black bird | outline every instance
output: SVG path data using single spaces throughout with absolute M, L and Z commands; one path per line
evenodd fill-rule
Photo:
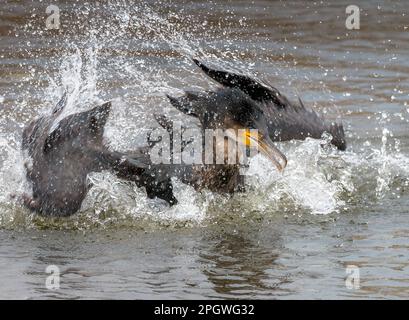
M 222 193 L 232 193 L 243 188 L 243 178 L 240 174 L 240 169 L 243 165 L 242 159 L 247 155 L 250 147 L 257 148 L 263 154 L 269 158 L 280 171 L 284 168 L 287 162 L 286 157 L 275 147 L 268 134 L 267 118 L 257 104 L 239 89 L 222 89 L 216 92 L 199 93 L 195 92 L 186 92 L 185 96 L 177 98 L 168 96 L 173 106 L 184 113 L 199 119 L 201 131 L 199 135 L 193 137 L 198 143 L 194 152 L 200 152 L 199 161 L 192 164 L 183 162 L 179 163 L 153 164 L 150 169 L 151 175 L 156 177 L 157 181 L 174 177 L 193 186 L 198 190 L 205 189 Z M 170 120 L 162 115 L 155 118 L 171 135 L 175 134 Z M 190 141 L 182 141 L 181 152 L 192 152 Z M 220 136 L 216 135 L 218 129 L 222 131 Z M 209 139 L 205 140 L 208 133 L 210 133 Z M 249 131 L 257 128 L 256 132 Z
M 210 77 L 220 83 L 222 87 L 215 91 L 195 92 L 187 91 L 183 96 L 176 98 L 168 96 L 172 105 L 185 114 L 199 119 L 203 136 L 206 129 L 232 129 L 241 134 L 233 135 L 235 137 L 226 137 L 224 143 L 224 154 L 227 154 L 226 148 L 228 140 L 234 140 L 240 146 L 249 147 L 250 141 L 257 147 L 260 152 L 269 158 L 279 171 L 283 170 L 287 163 L 286 157 L 274 146 L 273 141 L 286 141 L 296 139 L 302 140 L 308 137 L 320 139 L 325 131 L 332 135 L 331 143 L 341 150 L 346 150 L 345 137 L 342 124 L 336 123 L 329 123 L 314 111 L 306 108 L 300 99 L 298 104 L 292 103 L 275 88 L 258 82 L 247 76 L 211 69 L 194 58 L 195 63 Z M 192 185 L 198 190 L 205 188 L 218 192 L 229 193 L 239 190 L 243 190 L 243 180 L 240 171 L 242 164 L 238 163 L 208 164 L 204 160 L 203 164 L 177 164 L 155 165 L 151 168 L 152 174 L 159 181 L 173 177 L 179 178 L 182 182 Z M 164 115 L 157 116 L 158 121 L 168 132 L 172 132 L 172 124 Z M 249 134 L 248 129 L 257 129 L 258 132 L 256 136 Z M 203 148 L 209 147 L 202 140 Z M 205 157 L 205 149 L 203 149 L 202 161 Z
M 54 130 L 50 131 L 56 119 L 61 113 L 67 102 L 67 95 L 65 94 L 53 110 L 51 114 L 32 121 L 24 130 L 23 134 L 22 147 L 29 159 L 25 164 L 27 178 L 32 186 L 32 196 L 23 195 L 23 202 L 31 210 L 43 215 L 56 216 L 67 216 L 76 212 L 80 207 L 90 186 L 87 183 L 87 174 L 91 172 L 98 172 L 104 170 L 112 170 L 122 177 L 134 177 L 143 175 L 143 168 L 148 167 L 149 157 L 140 150 L 131 155 L 108 150 L 103 141 L 103 130 L 111 109 L 111 103 L 106 103 L 88 111 L 71 115 L 61 120 Z
M 28 180 L 32 183 L 33 196 L 23 195 L 23 201 L 28 208 L 40 214 L 54 216 L 68 216 L 79 210 L 89 188 L 86 177 L 91 172 L 111 170 L 121 178 L 133 181 L 139 186 L 145 187 L 148 197 L 163 199 L 172 205 L 178 202 L 173 193 L 172 178 L 177 178 L 199 190 L 206 188 L 215 192 L 230 193 L 243 189 L 243 178 L 240 174 L 240 168 L 244 165 L 239 160 L 248 154 L 249 148 L 255 147 L 263 154 L 268 157 L 279 170 L 283 170 L 287 163 L 286 157 L 274 146 L 273 141 L 284 141 L 293 139 L 320 138 L 325 131 L 332 135 L 332 143 L 341 150 L 345 150 L 346 146 L 342 124 L 329 124 L 315 112 L 304 107 L 300 99 L 299 104 L 291 103 L 273 87 L 262 84 L 246 76 L 210 69 L 195 59 L 194 62 L 209 76 L 224 86 L 216 91 L 198 92 L 186 92 L 184 96 L 176 98 L 168 96 L 172 105 L 184 113 L 199 119 L 201 126 L 199 141 L 201 162 L 192 164 L 182 163 L 161 164 L 153 162 L 149 154 L 158 142 L 152 142 L 145 148 L 141 148 L 131 153 L 122 153 L 108 150 L 103 141 L 103 132 L 111 107 L 109 102 L 88 111 L 71 115 L 61 120 L 53 131 L 49 131 L 67 103 L 67 94 L 63 97 L 50 114 L 33 121 L 24 129 L 22 147 L 29 158 L 25 165 Z M 207 155 L 209 148 L 205 138 L 207 130 L 221 130 L 225 133 L 220 141 L 211 136 L 210 159 Z M 156 115 L 157 122 L 172 136 L 174 133 L 171 121 L 162 115 Z M 192 141 L 182 141 L 180 151 L 184 152 L 190 146 Z M 231 157 L 230 146 L 233 146 L 233 162 Z

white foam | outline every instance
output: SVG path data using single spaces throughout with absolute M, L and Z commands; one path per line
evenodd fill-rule
M 83 204 L 82 211 L 92 222 L 107 223 L 114 220 L 147 218 L 161 222 L 182 222 L 203 223 L 208 217 L 211 204 L 220 215 L 225 214 L 226 201 L 238 202 L 237 207 L 250 211 L 254 209 L 260 214 L 268 214 L 272 211 L 282 213 L 282 207 L 317 214 L 327 214 L 340 211 L 353 192 L 362 188 L 363 184 L 375 185 L 376 189 L 368 189 L 366 194 L 356 194 L 357 202 L 373 195 L 376 200 L 389 194 L 397 176 L 404 179 L 403 185 L 409 182 L 409 157 L 399 149 L 399 140 L 393 137 L 393 130 L 385 128 L 390 116 L 383 112 L 377 119 L 384 133 L 379 139 L 380 147 L 374 142 L 363 142 L 359 149 L 339 152 L 327 146 L 328 138 L 319 141 L 310 139 L 301 143 L 278 144 L 289 159 L 288 165 L 283 174 L 279 174 L 267 159 L 258 156 L 252 160 L 248 172 L 248 190 L 245 194 L 222 201 L 211 192 L 199 192 L 175 180 L 175 194 L 179 201 L 178 205 L 171 207 L 161 201 L 148 199 L 143 189 L 135 187 L 134 183 L 124 182 L 107 172 L 90 175 L 89 179 L 93 186 Z M 241 51 L 229 45 L 235 41 L 225 41 L 226 51 L 217 55 L 205 52 L 200 43 L 180 21 L 189 18 L 170 13 L 166 15 L 155 12 L 146 3 L 132 6 L 113 4 L 112 9 L 120 25 L 103 21 L 109 33 L 90 28 L 88 36 L 73 44 L 66 42 L 67 51 L 60 57 L 58 74 L 44 74 L 31 73 L 32 80 L 42 77 L 48 80 L 48 87 L 38 93 L 44 101 L 44 112 L 49 113 L 51 108 L 61 97 L 64 91 L 68 92 L 67 106 L 57 121 L 70 114 L 88 109 L 104 101 L 106 92 L 101 89 L 101 84 L 111 77 L 124 83 L 124 95 L 113 101 L 114 107 L 105 131 L 105 137 L 112 148 L 122 151 L 135 147 L 135 141 L 144 136 L 144 128 L 150 115 L 152 104 L 151 99 L 163 97 L 164 93 L 178 93 L 185 88 L 207 89 L 199 86 L 201 75 L 192 66 L 191 57 L 203 57 L 229 69 L 238 69 L 247 74 L 254 66 L 254 62 L 240 62 Z M 0 132 L 0 205 L 11 203 L 10 194 L 27 192 L 29 187 L 24 176 L 23 159 L 20 150 L 20 138 L 9 132 Z M 168 74 L 157 65 L 143 56 L 136 56 L 131 60 L 120 56 L 108 57 L 102 55 L 102 48 L 114 48 L 119 44 L 126 46 L 129 27 L 135 34 L 135 39 L 144 39 L 148 29 L 150 40 L 140 42 L 141 49 L 154 50 L 167 46 L 179 55 L 175 75 Z M 211 27 L 201 23 L 190 23 L 212 35 Z M 115 212 L 112 219 L 99 216 L 111 211 Z M 278 70 L 281 75 L 287 74 L 287 70 Z M 22 99 L 23 107 L 27 106 L 27 99 Z M 166 59 L 174 59 L 173 53 Z M 0 95 L 0 104 L 5 98 Z M 186 79 L 179 76 L 183 72 Z

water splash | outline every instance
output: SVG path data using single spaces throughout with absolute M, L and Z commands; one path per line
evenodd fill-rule
M 258 156 L 253 159 L 248 173 L 249 177 L 248 181 L 257 191 L 264 190 L 265 195 L 269 202 L 279 202 L 281 207 L 283 199 L 292 207 L 299 207 L 314 214 L 326 214 L 336 212 L 346 203 L 341 199 L 345 193 L 353 191 L 353 185 L 350 171 L 343 160 L 341 154 L 329 147 L 328 139 L 319 140 L 307 139 L 304 143 L 288 144 L 284 150 L 289 157 L 289 161 L 285 171 L 281 174 L 273 170 L 266 159 Z M 323 144 L 328 146 L 327 150 L 323 148 Z
M 90 175 L 89 180 L 93 185 L 79 214 L 67 219 L 44 219 L 31 215 L 12 199 L 12 195 L 30 191 L 24 176 L 23 159 L 20 150 L 19 135 L 5 131 L 0 133 L 0 208 L 0 227 L 61 227 L 85 229 L 92 227 L 145 226 L 149 224 L 166 227 L 204 224 L 215 215 L 226 215 L 228 209 L 239 215 L 244 211 L 263 215 L 289 213 L 301 214 L 306 213 L 321 214 L 338 213 L 348 209 L 352 203 L 364 203 L 368 197 L 376 201 L 389 195 L 392 188 L 403 188 L 409 181 L 409 159 L 400 149 L 399 140 L 393 138 L 393 131 L 385 128 L 386 122 L 379 121 L 384 128 L 380 143 L 367 141 L 342 153 L 329 146 L 329 137 L 279 145 L 290 160 L 283 174 L 277 173 L 267 160 L 260 156 L 253 159 L 247 174 L 248 191 L 243 195 L 238 194 L 231 198 L 206 192 L 198 192 L 175 180 L 175 193 L 180 203 L 172 208 L 157 200 L 147 199 L 145 192 L 131 183 L 122 181 L 107 172 Z M 56 59 L 47 59 L 46 65 L 30 71 L 26 80 L 44 79 L 47 85 L 38 87 L 33 93 L 42 101 L 40 110 L 32 107 L 26 98 L 21 99 L 21 108 L 30 110 L 30 118 L 46 112 L 59 100 L 64 90 L 68 92 L 68 104 L 61 117 L 87 109 L 104 101 L 114 99 L 114 108 L 105 131 L 106 143 L 118 150 L 132 149 L 143 142 L 143 130 L 151 125 L 151 111 L 156 109 L 171 111 L 164 97 L 165 93 L 179 93 L 182 88 L 205 90 L 209 85 L 192 65 L 191 57 L 200 57 L 226 68 L 252 74 L 256 63 L 263 58 L 249 54 L 250 48 L 258 46 L 249 42 L 240 47 L 241 39 L 235 39 L 233 34 L 219 34 L 219 29 L 180 12 L 154 10 L 147 4 L 128 5 L 126 1 L 109 3 L 110 20 L 100 17 L 88 7 L 81 7 L 75 14 L 91 21 L 85 30 L 74 29 L 65 38 L 51 39 L 44 46 L 56 46 L 56 40 L 60 49 Z M 2 127 L 7 129 L 10 122 L 23 125 L 20 118 L 2 114 Z M 197 34 L 217 40 L 204 46 Z M 30 35 L 43 35 L 42 30 L 32 30 L 29 26 Z M 285 77 L 288 70 L 279 70 L 278 75 Z M 252 57 L 249 63 L 242 57 Z

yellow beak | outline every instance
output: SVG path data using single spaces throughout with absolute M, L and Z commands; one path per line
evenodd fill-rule
M 245 146 L 250 147 L 255 147 L 275 165 L 280 172 L 286 167 L 287 163 L 287 159 L 285 155 L 274 145 L 270 138 L 266 138 L 256 130 L 251 130 L 247 129 L 245 130 L 238 130 L 242 132 L 242 136 L 240 140 Z

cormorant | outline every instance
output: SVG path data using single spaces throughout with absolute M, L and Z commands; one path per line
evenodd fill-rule
M 23 203 L 31 210 L 43 215 L 56 216 L 68 216 L 79 210 L 89 188 L 86 177 L 91 172 L 98 172 L 104 170 L 112 170 L 119 175 L 127 175 L 132 174 L 136 176 L 143 174 L 143 169 L 149 165 L 149 158 L 144 152 L 135 152 L 132 156 L 109 150 L 103 143 L 103 130 L 111 108 L 111 103 L 106 103 L 88 111 L 71 115 L 61 120 L 55 129 L 50 132 L 54 122 L 61 113 L 67 102 L 67 95 L 65 94 L 55 107 L 50 115 L 43 116 L 31 122 L 24 130 L 23 134 L 22 147 L 28 158 L 25 163 L 26 175 L 32 186 L 33 191 L 31 196 L 23 194 Z
M 45 116 L 33 121 L 24 129 L 22 147 L 31 159 L 25 164 L 27 176 L 33 187 L 33 196 L 23 195 L 24 204 L 31 210 L 41 214 L 55 216 L 68 216 L 79 210 L 89 188 L 86 177 L 91 172 L 111 170 L 121 178 L 133 181 L 139 186 L 145 187 L 148 197 L 163 199 L 172 205 L 178 202 L 173 193 L 172 178 L 177 178 L 199 190 L 206 188 L 212 191 L 223 193 L 232 193 L 243 188 L 243 176 L 239 173 L 243 164 L 242 160 L 255 148 L 267 157 L 281 172 L 287 164 L 286 156 L 276 148 L 273 142 L 297 139 L 320 138 L 325 131 L 332 135 L 332 142 L 339 150 L 345 150 L 346 146 L 342 124 L 333 123 L 329 124 L 315 112 L 306 108 L 301 101 L 297 104 L 292 103 L 275 88 L 258 82 L 246 76 L 211 69 L 197 60 L 193 61 L 210 77 L 220 83 L 222 87 L 215 91 L 195 92 L 187 92 L 181 97 L 168 97 L 173 106 L 187 115 L 197 118 L 200 122 L 199 148 L 193 151 L 199 152 L 199 163 L 158 163 L 152 160 L 152 152 L 159 141 L 150 141 L 148 147 L 140 148 L 131 153 L 122 153 L 108 150 L 103 141 L 103 130 L 112 105 L 107 103 L 84 112 L 71 115 L 61 120 L 55 129 L 50 132 L 54 123 L 67 103 L 66 93 L 49 116 Z M 171 122 L 165 115 L 155 115 L 156 120 L 172 137 L 175 133 Z M 186 152 L 193 145 L 192 141 L 181 141 L 181 152 Z M 214 141 L 213 133 L 222 130 L 222 139 Z M 210 140 L 206 140 L 207 131 L 211 133 Z
M 206 130 L 211 129 L 233 130 L 236 134 L 225 137 L 224 148 L 224 156 L 228 157 L 227 140 L 236 140 L 238 147 L 237 151 L 243 155 L 243 150 L 240 146 L 248 147 L 252 142 L 260 152 L 269 158 L 279 171 L 283 170 L 287 163 L 286 157 L 274 146 L 273 142 L 286 141 L 296 139 L 302 140 L 308 137 L 315 138 L 321 138 L 324 131 L 332 135 L 331 143 L 341 150 L 346 150 L 345 136 L 342 124 L 336 123 L 329 123 L 314 111 L 306 108 L 299 98 L 299 104 L 292 103 L 274 87 L 260 83 L 246 76 L 218 70 L 211 69 L 194 58 L 195 63 L 211 78 L 223 86 L 215 91 L 196 92 L 186 91 L 184 95 L 177 98 L 168 96 L 172 105 L 180 111 L 199 120 L 203 137 Z M 150 169 L 158 181 L 172 177 L 178 177 L 182 182 L 192 185 L 198 190 L 205 188 L 215 192 L 228 193 L 243 189 L 243 180 L 240 171 L 241 163 L 208 164 L 204 160 L 202 164 L 173 164 L 153 165 Z M 164 115 L 157 117 L 158 121 L 167 131 L 172 132 L 172 124 Z M 203 139 L 202 161 L 205 157 L 206 145 Z M 249 134 L 248 129 L 256 129 L 258 133 L 254 135 Z

